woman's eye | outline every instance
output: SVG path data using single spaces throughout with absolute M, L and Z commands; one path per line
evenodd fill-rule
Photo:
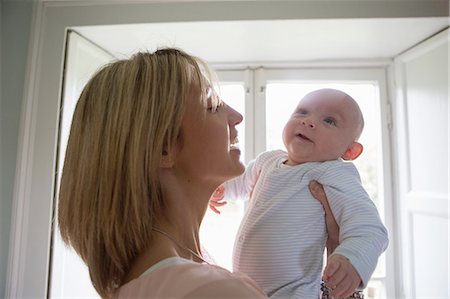
M 225 105 L 223 101 L 222 100 L 218 98 L 215 105 L 213 104 L 209 104 L 207 110 L 209 111 L 207 112 L 212 112 L 212 113 L 216 112 L 222 107 Z
M 215 92 L 211 91 L 211 93 L 208 93 L 207 102 L 207 111 L 211 113 L 214 113 L 218 111 L 218 109 L 224 105 L 224 103 L 220 98 Z
M 213 97 L 209 97 L 207 100 L 207 108 L 206 106 L 207 111 L 213 113 L 217 111 L 218 106 L 214 98 Z

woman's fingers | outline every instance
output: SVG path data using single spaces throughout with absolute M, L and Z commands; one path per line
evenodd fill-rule
M 335 219 L 331 209 L 324 189 L 322 185 L 316 181 L 311 181 L 309 185 L 309 189 L 312 194 L 322 205 L 324 209 L 325 213 L 325 219 L 327 230 L 328 235 L 328 239 L 326 244 L 327 250 L 327 254 L 330 255 L 339 244 L 339 227 Z
M 329 208 L 329 206 L 326 194 L 323 188 L 323 186 L 316 181 L 314 181 L 314 180 L 310 182 L 309 187 L 311 194 L 312 192 L 313 197 L 317 199 L 324 207 L 324 208 L 327 207 Z

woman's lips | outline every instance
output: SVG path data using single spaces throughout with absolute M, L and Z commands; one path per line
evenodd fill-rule
M 239 141 L 237 137 L 233 139 L 230 144 L 230 151 L 235 150 L 240 151 L 239 146 Z

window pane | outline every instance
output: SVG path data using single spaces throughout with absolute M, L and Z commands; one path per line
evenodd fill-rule
M 365 298 L 386 298 L 386 291 L 385 286 L 383 281 L 375 280 L 377 279 L 372 279 L 368 284 L 367 288 L 364 291 Z
M 221 214 L 219 215 L 213 212 L 208 208 L 207 212 L 203 220 L 200 231 L 202 244 L 209 254 L 216 262 L 219 265 L 230 270 L 232 269 L 232 255 L 235 237 L 244 213 L 244 203 L 240 200 L 235 201 L 229 201 L 227 205 L 219 208 Z M 245 161 L 245 90 L 243 84 L 220 82 L 220 95 L 223 101 L 244 116 L 244 121 L 237 127 L 239 132 L 239 145 L 241 152 L 241 161 Z
M 244 120 L 237 127 L 238 132 L 239 144 L 241 151 L 241 155 L 240 160 L 245 162 L 245 99 L 245 93 L 244 84 L 238 83 L 232 83 L 220 82 L 219 93 L 223 101 L 244 116 Z

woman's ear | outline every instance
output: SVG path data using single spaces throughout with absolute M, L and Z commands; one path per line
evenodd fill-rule
M 341 157 L 344 161 L 345 160 L 349 161 L 354 160 L 359 157 L 359 156 L 363 151 L 363 145 L 355 141 L 348 147 L 346 151 Z
M 161 156 L 160 167 L 163 168 L 172 168 L 174 164 L 174 151 L 169 151 L 165 149 L 164 149 Z

